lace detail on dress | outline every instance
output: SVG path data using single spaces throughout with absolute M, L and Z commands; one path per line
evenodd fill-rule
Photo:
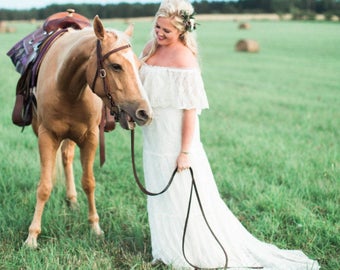
M 199 114 L 201 110 L 209 107 L 207 98 L 202 78 L 199 69 L 184 69 L 155 66 L 151 66 L 146 64 L 143 64 L 140 70 L 140 77 L 145 88 L 152 107 L 183 109 L 189 109 L 196 108 Z

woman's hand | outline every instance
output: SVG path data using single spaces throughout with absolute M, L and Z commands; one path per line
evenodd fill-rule
M 190 164 L 190 160 L 189 153 L 187 152 L 181 152 L 178 157 L 177 160 L 177 171 L 180 172 L 187 169 L 191 166 Z

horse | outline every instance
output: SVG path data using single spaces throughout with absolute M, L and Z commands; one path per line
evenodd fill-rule
M 138 74 L 140 64 L 130 45 L 129 40 L 133 33 L 133 26 L 128 26 L 124 32 L 105 28 L 97 15 L 93 21 L 93 27 L 88 27 L 81 30 L 70 29 L 54 41 L 46 53 L 40 65 L 35 94 L 37 105 L 33 112 L 32 127 L 37 136 L 40 158 L 40 178 L 36 193 L 36 205 L 32 221 L 29 227 L 29 233 L 24 245 L 34 248 L 38 247 L 37 238 L 41 231 L 41 220 L 44 208 L 50 196 L 53 186 L 53 174 L 56 164 L 57 152 L 61 153 L 65 173 L 66 196 L 71 205 L 77 205 L 77 195 L 74 182 L 72 162 L 76 145 L 80 148 L 80 157 L 82 169 L 82 176 L 81 183 L 88 200 L 88 217 L 91 229 L 97 235 L 104 234 L 99 224 L 99 218 L 95 204 L 95 179 L 93 169 L 96 150 L 99 143 L 99 128 L 104 103 L 112 113 L 119 117 L 119 122 L 123 129 L 133 129 L 135 125 L 144 125 L 149 124 L 152 118 L 152 110 Z

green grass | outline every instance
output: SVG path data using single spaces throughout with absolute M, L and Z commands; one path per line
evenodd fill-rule
M 340 191 L 339 158 L 340 98 L 340 53 L 337 47 L 340 43 L 339 24 L 318 22 L 273 22 L 265 21 L 251 22 L 251 30 L 238 30 L 236 22 L 218 21 L 203 22 L 199 26 L 198 31 L 203 75 L 211 108 L 201 114 L 201 135 L 222 197 L 234 213 L 253 235 L 262 240 L 273 243 L 282 248 L 301 249 L 312 258 L 318 259 L 324 270 L 340 269 L 339 195 Z M 99 167 L 99 157 L 95 162 L 97 206 L 105 236 L 101 240 L 91 235 L 87 222 L 87 205 L 85 196 L 80 187 L 79 179 L 81 174 L 78 153 L 75 164 L 80 209 L 72 213 L 67 207 L 63 182 L 57 183 L 44 212 L 38 250 L 30 250 L 22 247 L 34 212 L 36 186 L 39 176 L 39 166 L 36 139 L 28 126 L 23 133 L 11 123 L 11 113 L 14 101 L 15 85 L 19 77 L 9 59 L 5 54 L 15 42 L 35 29 L 36 25 L 25 23 L 16 23 L 17 32 L 13 34 L 0 34 L 0 53 L 0 151 L 1 155 L 0 172 L 0 254 L 1 260 L 0 269 L 150 269 L 151 252 L 145 198 L 134 182 L 130 162 L 129 133 L 119 128 L 106 135 L 107 160 L 103 168 Z M 150 22 L 136 22 L 133 43 L 136 54 L 139 54 L 150 33 Z M 238 53 L 233 49 L 235 44 L 240 38 L 255 39 L 260 43 L 260 52 L 256 54 Z M 141 133 L 137 127 L 136 140 L 137 162 L 141 176 Z M 127 26 L 122 22 L 105 21 L 107 26 L 123 30 Z

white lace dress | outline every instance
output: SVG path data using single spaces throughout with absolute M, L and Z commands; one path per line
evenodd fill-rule
M 195 69 L 180 69 L 152 66 L 144 64 L 139 72 L 154 111 L 154 119 L 150 125 L 143 127 L 143 152 L 144 174 L 147 190 L 157 192 L 163 189 L 167 183 L 176 165 L 176 159 L 180 151 L 181 143 L 182 113 L 184 109 L 196 108 L 199 115 L 202 109 L 208 108 L 208 103 L 201 76 L 200 71 Z M 208 221 L 213 231 L 223 246 L 228 256 L 228 267 L 235 269 L 252 269 L 248 267 L 262 267 L 266 270 L 304 270 L 319 269 L 318 263 L 308 258 L 303 252 L 295 250 L 282 250 L 273 245 L 260 241 L 250 234 L 232 213 L 220 197 L 212 172 L 200 139 L 198 118 L 197 116 L 195 133 L 190 152 L 190 158 L 200 198 Z M 182 252 L 182 238 L 189 198 L 191 181 L 190 172 L 187 170 L 177 174 L 169 190 L 163 194 L 155 197 L 148 196 L 148 213 L 151 236 L 153 259 L 160 260 L 176 269 L 191 269 L 190 265 L 186 261 Z M 194 195 L 185 240 L 185 254 L 190 263 L 201 268 L 214 268 L 223 267 L 225 263 L 225 257 L 223 251 L 210 233 L 199 209 L 197 200 Z

